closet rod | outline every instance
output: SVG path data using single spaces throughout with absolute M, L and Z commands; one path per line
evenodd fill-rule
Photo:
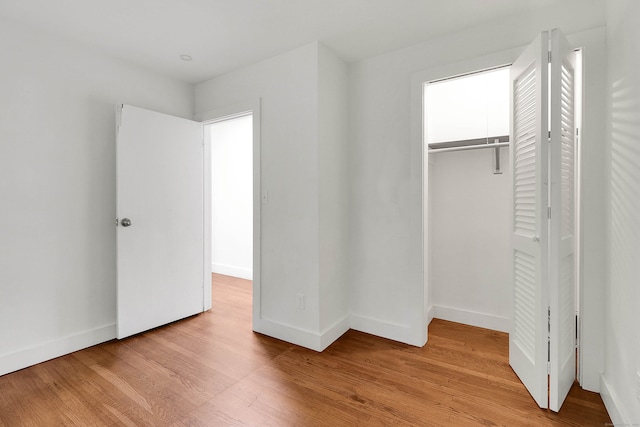
M 475 149 L 496 148 L 508 146 L 511 144 L 508 142 L 502 142 L 498 143 L 489 143 L 473 145 L 454 147 L 443 148 L 431 149 L 428 150 L 429 153 L 438 153 L 454 151 L 471 150 Z

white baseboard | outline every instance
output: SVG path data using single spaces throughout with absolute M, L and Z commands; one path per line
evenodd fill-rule
M 58 357 L 116 338 L 116 324 L 114 323 L 87 331 L 71 335 L 42 344 L 2 355 L 0 355 L 0 375 L 6 374 Z
M 619 402 L 615 392 L 610 386 L 606 379 L 604 373 L 600 377 L 600 394 L 613 425 L 616 426 L 629 426 L 638 425 L 638 420 L 631 420 L 630 418 L 616 402 Z
M 278 339 L 303 347 L 320 352 L 326 348 L 343 334 L 350 329 L 349 316 L 346 316 L 321 333 L 309 330 L 298 328 L 288 325 L 267 319 L 254 319 L 253 326 L 253 331 Z
M 427 325 L 429 325 L 433 319 L 434 317 L 434 308 L 432 304 L 428 309 L 426 315 Z
M 430 317 L 464 324 L 508 333 L 510 329 L 510 320 L 507 318 L 481 313 L 458 309 L 449 307 L 435 305 L 430 308 L 429 315 Z
M 215 263 L 211 263 L 211 269 L 212 273 L 215 273 L 229 276 L 236 277 L 248 280 L 253 280 L 253 271 L 249 268 L 245 268 L 223 264 Z
M 392 340 L 419 347 L 424 346 L 425 342 L 420 342 L 416 335 L 416 331 L 405 325 L 396 324 L 389 322 L 382 321 L 378 319 L 352 314 L 351 317 L 351 329 Z
M 322 351 L 328 347 L 350 329 L 350 315 L 345 315 L 344 317 L 336 322 L 332 325 L 321 332 L 320 337 L 320 347 Z
M 253 331 L 319 352 L 325 349 L 347 331 L 351 329 L 388 339 L 419 347 L 424 346 L 426 342 L 421 342 L 416 331 L 406 326 L 352 314 L 344 317 L 320 333 L 314 331 L 298 328 L 267 319 L 254 319 L 253 326 Z

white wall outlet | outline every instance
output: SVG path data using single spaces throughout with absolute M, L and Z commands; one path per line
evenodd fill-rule
M 299 309 L 304 310 L 305 308 L 305 295 L 301 293 L 300 293 L 296 295 L 296 308 Z

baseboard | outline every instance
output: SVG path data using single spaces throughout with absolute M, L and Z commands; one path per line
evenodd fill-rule
M 637 424 L 633 424 L 630 418 L 616 402 L 619 402 L 614 390 L 609 385 L 603 373 L 600 377 L 600 394 L 613 425 L 616 426 L 628 426 L 637 425 Z M 638 420 L 632 421 L 636 423 L 639 421 Z
M 458 309 L 449 307 L 434 305 L 431 309 L 429 314 L 434 318 L 450 321 L 483 328 L 509 333 L 511 321 L 507 318 L 481 313 Z
M 253 331 L 266 335 L 303 347 L 320 352 L 324 350 L 350 329 L 350 315 L 346 315 L 323 331 L 319 333 L 309 330 L 298 328 L 278 322 L 267 319 L 254 319 L 253 326 Z
M 433 319 L 434 317 L 434 308 L 432 304 L 428 309 L 426 315 L 427 325 L 429 325 Z
M 114 323 L 87 331 L 71 335 L 42 344 L 10 353 L 5 354 L 0 356 L 0 375 L 6 374 L 58 357 L 116 338 L 116 324 Z
M 416 331 L 407 326 L 383 321 L 369 317 L 352 314 L 351 317 L 351 329 L 392 340 L 419 347 L 424 346 L 425 342 L 420 342 L 416 336 Z
M 314 350 L 319 351 L 319 346 L 317 342 L 317 336 L 310 331 L 297 328 L 274 321 L 262 318 L 259 319 L 253 318 L 253 331 L 264 335 L 297 345 Z
M 320 335 L 320 347 L 322 351 L 328 347 L 350 329 L 351 324 L 349 315 L 345 315 L 342 319 L 339 320 L 329 327 L 324 330 Z
M 321 352 L 346 332 L 351 329 L 388 339 L 419 347 L 424 346 L 425 342 L 419 342 L 420 338 L 417 338 L 415 331 L 406 326 L 382 321 L 368 317 L 351 314 L 344 317 L 320 333 L 305 329 L 298 328 L 265 318 L 253 320 L 253 331 L 300 346 Z
M 215 273 L 244 279 L 249 280 L 253 280 L 253 273 L 252 269 L 216 263 L 211 263 L 211 269 L 212 273 Z

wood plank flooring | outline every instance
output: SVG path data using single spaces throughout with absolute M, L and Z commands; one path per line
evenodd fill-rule
M 557 414 L 538 408 L 508 365 L 508 338 L 506 334 L 434 319 L 429 328 L 429 343 L 423 348 L 417 348 L 351 330 L 321 354 L 251 332 L 251 282 L 214 274 L 212 311 L 120 341 L 112 341 L 0 377 L 0 426 L 237 426 L 385 426 L 390 425 L 441 426 L 602 426 L 611 422 L 599 396 L 574 386 L 562 410 Z

